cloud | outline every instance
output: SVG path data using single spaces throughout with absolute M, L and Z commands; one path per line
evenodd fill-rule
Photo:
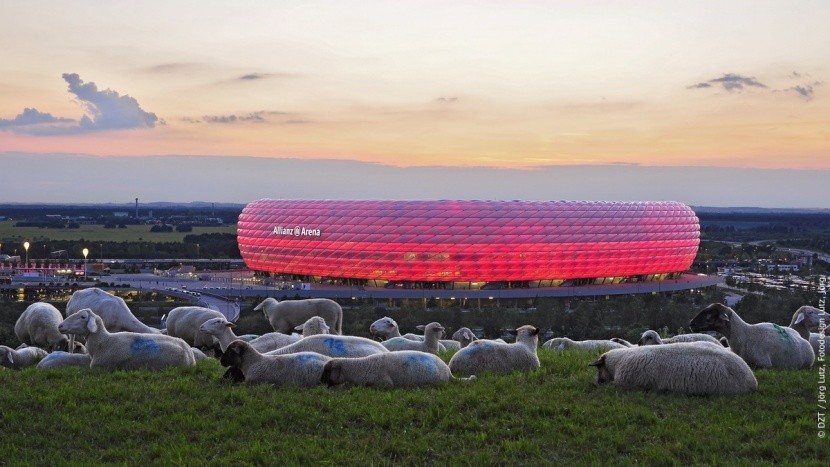
M 201 122 L 216 124 L 232 124 L 244 122 L 268 122 L 267 116 L 282 116 L 291 115 L 285 112 L 273 111 L 259 111 L 246 114 L 238 115 L 231 114 L 229 115 L 206 115 L 201 117 L 201 120 L 188 117 L 181 118 L 183 119 L 181 120 L 189 123 L 203 123 Z
M 56 117 L 48 113 L 41 112 L 34 108 L 25 108 L 22 113 L 18 114 L 14 119 L 0 119 L 0 128 L 11 128 L 23 126 L 57 123 L 68 123 L 75 122 L 75 120 Z
M 708 88 L 714 86 L 722 86 L 726 91 L 730 92 L 741 91 L 748 87 L 752 87 L 767 88 L 767 86 L 753 78 L 731 73 L 727 73 L 721 77 L 712 79 L 707 81 L 688 86 L 686 88 L 691 89 Z
M 436 99 L 436 102 L 441 103 L 455 103 L 459 101 L 460 100 L 456 97 L 440 97 Z
M 69 92 L 75 95 L 78 100 L 91 116 L 85 115 L 81 118 L 79 128 L 86 131 L 98 131 L 116 129 L 152 128 L 160 121 L 154 113 L 144 111 L 140 106 L 137 100 L 127 95 L 121 95 L 117 92 L 109 89 L 99 90 L 94 82 L 84 83 L 76 73 L 66 73 L 61 76 L 68 84 Z

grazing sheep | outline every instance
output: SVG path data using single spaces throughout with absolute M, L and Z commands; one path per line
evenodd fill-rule
M 147 326 L 135 317 L 123 299 L 98 288 L 93 287 L 74 292 L 66 306 L 66 317 L 82 309 L 90 309 L 103 320 L 104 324 L 110 332 L 128 331 L 141 333 L 160 334 L 160 330 Z
M 391 340 L 397 337 L 402 337 L 410 340 L 423 342 L 426 336 L 409 333 L 402 336 L 397 323 L 391 317 L 385 317 L 377 320 L 370 325 L 370 333 L 374 335 L 379 335 L 385 340 Z M 460 349 L 461 345 L 457 341 L 451 340 L 439 339 L 439 343 L 444 347 L 439 350 L 444 351 L 448 349 Z M 412 347 L 411 350 L 417 350 L 419 349 Z
M 635 346 L 627 340 L 620 338 L 615 337 L 610 339 L 613 342 L 618 343 L 624 346 L 625 347 L 630 347 Z
M 708 306 L 692 319 L 689 327 L 694 331 L 717 331 L 727 338 L 732 351 L 739 355 L 751 366 L 761 368 L 811 368 L 815 358 L 812 346 L 793 329 L 770 323 L 749 324 L 743 321 L 733 309 L 719 303 Z
M 452 378 L 449 367 L 436 355 L 419 351 L 403 350 L 384 354 L 377 354 L 359 358 L 335 358 L 326 363 L 322 375 L 321 381 L 329 386 L 339 385 L 345 383 L 365 386 L 390 388 L 395 387 L 413 387 L 444 384 Z
M 158 369 L 176 366 L 195 366 L 195 358 L 190 346 L 181 339 L 167 335 L 127 332 L 109 333 L 101 318 L 88 309 L 83 309 L 69 316 L 58 326 L 61 332 L 86 336 L 86 345 L 91 358 L 90 367 L 109 370 Z
M 312 316 L 321 316 L 333 330 L 332 334 L 342 334 L 342 309 L 338 303 L 329 299 L 319 298 L 300 300 L 287 300 L 280 302 L 270 297 L 264 300 L 254 308 L 254 311 L 262 310 L 265 316 L 275 331 L 290 334 L 295 327 L 301 325 Z
M 237 340 L 230 344 L 220 360 L 221 364 L 240 371 L 246 383 L 251 384 L 268 383 L 266 384 L 283 385 L 312 386 L 320 384 L 325 364 L 330 361 L 330 357 L 311 352 L 300 352 L 287 355 L 269 355 L 260 353 L 247 342 Z
M 49 354 L 36 365 L 38 369 L 64 368 L 73 367 L 90 368 L 91 357 L 89 354 L 75 353 L 70 353 L 62 351 L 57 351 Z
M 602 350 L 604 351 L 613 349 L 626 347 L 625 345 L 609 340 L 591 340 L 575 341 L 565 337 L 560 337 L 551 339 L 542 344 L 542 347 L 548 348 L 554 350 L 567 350 L 571 349 L 590 350 Z
M 503 343 L 487 340 L 478 340 L 471 343 L 454 354 L 448 365 L 454 375 L 466 376 L 479 374 L 486 371 L 498 373 L 509 373 L 515 370 L 521 370 L 538 368 L 540 364 L 537 354 L 538 339 L 539 329 L 533 326 L 525 325 L 516 330 L 516 342 L 512 344 Z
M 397 337 L 381 342 L 382 345 L 391 351 L 413 350 L 435 354 L 446 349 L 439 342 L 440 337 L 444 336 L 444 328 L 440 323 L 432 322 L 425 326 L 421 325 L 417 326 L 418 329 L 424 331 L 424 341 L 409 340 L 403 337 Z
M 637 344 L 641 346 L 648 345 L 659 345 L 672 343 L 693 342 L 701 342 L 720 343 L 717 339 L 707 334 L 698 333 L 682 334 L 673 337 L 662 339 L 656 331 L 652 330 L 647 330 L 642 335 Z
M 356 358 L 379 353 L 386 353 L 390 351 L 378 342 L 361 337 L 324 334 L 305 337 L 294 343 L 266 353 L 266 355 L 282 355 L 301 352 L 314 352 L 331 357 L 352 358 Z
M 328 334 L 330 333 L 330 329 L 323 318 L 318 316 L 313 316 L 307 320 L 304 324 L 295 328 L 295 330 L 301 333 L 302 337 L 307 337 L 313 335 Z
M 218 311 L 203 307 L 195 306 L 184 306 L 175 308 L 168 313 L 167 320 L 167 334 L 170 336 L 181 338 L 191 346 L 199 348 L 213 348 L 215 344 L 213 337 L 209 334 L 200 330 L 201 325 L 207 321 L 214 318 L 224 318 L 224 315 Z
M 697 342 L 667 344 L 659 346 L 645 346 L 617 349 L 606 352 L 591 365 L 598 368 L 597 383 L 614 383 L 629 389 L 650 390 L 674 392 L 689 395 L 733 395 L 751 392 L 757 389 L 757 380 L 745 361 L 719 344 L 709 342 L 695 341 Z
M 69 338 L 58 331 L 58 325 L 64 319 L 57 308 L 47 302 L 36 302 L 27 307 L 17 320 L 14 327 L 15 334 L 22 343 L 51 350 L 69 350 Z
M 0 344 L 0 366 L 12 369 L 21 369 L 25 367 L 36 365 L 41 359 L 47 356 L 47 352 L 39 347 L 29 347 L 21 348 L 16 350 Z
M 809 341 L 814 351 L 814 355 L 818 355 L 823 339 L 825 344 L 828 342 L 826 336 L 823 336 L 818 333 L 810 332 L 810 328 L 818 327 L 823 321 L 826 327 L 830 322 L 830 314 L 814 307 L 805 305 L 796 310 L 791 320 L 789 327 L 797 331 L 801 337 Z
M 230 343 L 236 340 L 243 340 L 248 342 L 254 348 L 258 351 L 263 353 L 280 348 L 298 341 L 301 336 L 294 334 L 289 335 L 276 332 L 268 333 L 251 340 L 241 339 L 232 331 L 236 326 L 223 317 L 215 317 L 204 322 L 199 328 L 201 332 L 208 334 L 214 337 L 220 346 L 221 352 L 225 352 Z

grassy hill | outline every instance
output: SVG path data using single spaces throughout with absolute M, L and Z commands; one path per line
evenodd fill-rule
M 310 389 L 232 386 L 219 381 L 223 370 L 215 360 L 203 361 L 196 368 L 158 372 L 106 372 L 85 370 L 0 370 L 0 448 L 2 463 L 15 464 L 217 464 L 452 464 L 515 464 L 532 465 L 563 463 L 729 464 L 784 463 L 823 465 L 830 456 L 830 441 L 817 438 L 816 405 L 819 371 L 757 371 L 759 391 L 740 397 L 707 398 L 625 391 L 610 385 L 596 386 L 594 369 L 587 366 L 598 354 L 589 352 L 559 353 L 540 348 L 541 369 L 505 376 L 485 375 L 473 382 L 410 390 L 380 390 L 365 388 Z

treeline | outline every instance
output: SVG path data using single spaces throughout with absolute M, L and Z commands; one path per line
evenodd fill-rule
M 71 258 L 81 257 L 81 245 L 91 245 L 89 259 L 95 259 L 100 257 L 109 258 L 134 259 L 163 259 L 186 258 L 223 259 L 237 259 L 241 258 L 238 247 L 236 235 L 228 233 L 209 233 L 205 234 L 189 234 L 185 236 L 182 242 L 144 242 L 124 241 L 120 242 L 110 241 L 86 242 L 83 238 L 71 241 L 50 240 L 45 242 L 49 251 L 66 250 Z

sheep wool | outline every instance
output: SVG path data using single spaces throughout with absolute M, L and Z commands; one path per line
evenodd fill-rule
M 365 386 L 391 388 L 402 388 L 444 384 L 452 378 L 449 367 L 440 358 L 433 354 L 419 351 L 403 350 L 382 354 L 377 354 L 359 358 L 335 358 L 326 363 L 322 375 L 321 381 L 329 386 L 333 386 L 346 383 Z
M 123 299 L 98 288 L 93 287 L 77 291 L 71 296 L 66 308 L 66 317 L 82 309 L 90 309 L 103 320 L 104 324 L 110 332 L 128 331 L 141 333 L 160 334 L 160 330 L 146 325 L 136 318 Z
M 247 384 L 264 384 L 306 386 L 312 386 L 320 384 L 324 368 L 330 357 L 311 352 L 300 352 L 287 355 L 266 355 L 259 352 L 246 342 L 238 340 L 231 343 L 221 358 L 222 365 L 240 370 Z
M 15 334 L 22 343 L 51 350 L 69 350 L 69 338 L 58 331 L 58 325 L 63 319 L 59 310 L 51 304 L 44 302 L 36 302 L 27 307 L 17 320 L 14 327 Z
M 691 342 L 702 342 L 719 343 L 718 339 L 706 334 L 699 333 L 681 334 L 670 338 L 662 339 L 656 331 L 652 330 L 647 330 L 642 334 L 641 338 L 638 342 L 639 346 L 648 345 L 659 345 L 672 343 Z
M 218 311 L 203 307 L 195 306 L 185 306 L 175 308 L 168 313 L 167 320 L 167 334 L 170 336 L 181 338 L 191 346 L 201 348 L 210 348 L 214 346 L 214 341 L 213 336 L 205 332 L 201 331 L 202 324 L 211 319 L 216 318 L 224 318 L 224 315 Z
M 503 343 L 487 340 L 478 340 L 471 343 L 454 354 L 448 365 L 454 375 L 466 376 L 479 374 L 487 371 L 504 374 L 517 370 L 523 370 L 539 368 L 540 364 L 537 352 L 539 329 L 533 326 L 525 325 L 516 330 L 516 342 L 511 344 Z
M 413 350 L 435 354 L 446 350 L 439 342 L 440 337 L 444 335 L 444 328 L 440 323 L 432 322 L 425 326 L 421 325 L 417 328 L 424 331 L 424 341 L 409 340 L 403 337 L 395 337 L 380 343 L 385 347 L 391 351 Z
M 282 355 L 301 352 L 313 352 L 331 357 L 352 358 L 356 358 L 379 353 L 386 353 L 390 351 L 378 342 L 369 339 L 356 336 L 347 336 L 326 334 L 305 337 L 294 343 L 266 353 L 266 355 Z
M 286 300 L 279 302 L 275 298 L 268 297 L 253 309 L 256 311 L 262 310 L 265 316 L 275 331 L 290 334 L 295 327 L 302 325 L 305 321 L 314 316 L 319 316 L 323 318 L 332 330 L 332 334 L 342 335 L 342 309 L 338 303 L 329 299 L 319 298 L 300 300 Z
M 601 384 L 606 383 L 613 383 L 628 389 L 663 391 L 692 395 L 734 395 L 748 393 L 757 389 L 757 380 L 745 361 L 719 344 L 707 342 L 692 342 L 615 349 L 605 353 L 591 365 L 598 369 L 597 383 Z
M 551 339 L 542 344 L 542 347 L 560 351 L 577 349 L 580 350 L 608 350 L 627 347 L 625 345 L 611 340 L 591 340 L 575 341 L 565 337 L 560 337 Z
M 39 361 L 47 356 L 47 352 L 39 347 L 27 347 L 16 349 L 12 349 L 4 345 L 0 345 L 0 366 L 12 369 L 21 369 L 27 367 L 36 365 Z
M 225 352 L 230 343 L 236 340 L 244 340 L 248 342 L 257 350 L 263 353 L 280 348 L 298 341 L 301 336 L 294 334 L 289 335 L 276 332 L 268 333 L 249 340 L 237 335 L 233 332 L 235 325 L 223 317 L 215 317 L 204 322 L 200 327 L 201 332 L 211 335 L 218 341 L 221 352 Z
M 810 332 L 811 328 L 819 327 L 823 322 L 826 328 L 830 323 L 830 314 L 817 308 L 811 306 L 805 305 L 796 310 L 791 320 L 789 327 L 797 331 L 801 337 L 809 341 L 816 356 L 820 355 L 820 347 L 827 349 L 827 342 L 826 333 L 820 333 Z
M 56 351 L 49 354 L 37 364 L 37 369 L 66 368 L 71 367 L 90 368 L 91 356 L 84 353 L 70 353 L 62 351 Z

